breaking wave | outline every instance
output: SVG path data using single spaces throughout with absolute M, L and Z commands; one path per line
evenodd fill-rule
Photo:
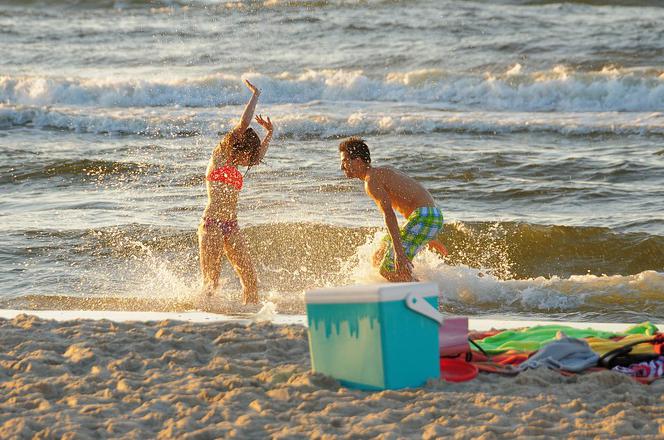
M 505 72 L 490 72 L 461 75 L 436 69 L 389 73 L 383 77 L 370 77 L 359 71 L 333 70 L 310 70 L 297 74 L 285 72 L 276 75 L 244 74 L 263 89 L 262 102 L 270 104 L 301 104 L 319 100 L 330 101 L 389 102 L 435 104 L 440 110 L 477 109 L 502 111 L 631 112 L 664 112 L 664 70 L 652 68 L 630 69 L 606 67 L 599 71 L 581 71 L 562 66 L 546 71 L 526 72 L 517 64 Z M 243 104 L 248 96 L 239 76 L 218 73 L 204 77 L 172 80 L 162 79 L 99 79 L 26 76 L 0 76 L 0 101 L 7 104 L 40 106 L 63 105 L 112 107 L 151 107 L 166 106 L 205 107 Z

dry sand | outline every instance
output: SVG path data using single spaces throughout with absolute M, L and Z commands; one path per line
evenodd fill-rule
M 306 329 L 296 325 L 221 323 L 201 324 L 170 321 L 123 323 L 87 320 L 58 322 L 22 315 L 10 320 L 0 319 L 0 438 L 198 438 L 434 438 L 664 438 L 664 379 L 646 387 L 617 373 L 605 372 L 569 378 L 547 370 L 528 371 L 515 378 L 481 374 L 475 381 L 459 384 L 434 381 L 419 389 L 377 392 L 364 392 L 343 388 L 333 379 L 310 372 Z

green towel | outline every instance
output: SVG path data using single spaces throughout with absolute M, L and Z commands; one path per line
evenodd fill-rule
M 475 342 L 485 350 L 488 354 L 497 354 L 510 350 L 530 352 L 537 351 L 544 345 L 554 340 L 559 332 L 563 333 L 567 336 L 573 338 L 582 338 L 593 337 L 605 339 L 609 339 L 618 336 L 623 336 L 629 334 L 642 334 L 645 336 L 651 336 L 658 331 L 657 327 L 648 322 L 646 322 L 632 326 L 623 333 L 617 333 L 595 330 L 590 328 L 584 329 L 579 329 L 567 326 L 559 325 L 548 325 L 538 326 L 517 330 L 508 330 Z
M 649 322 L 642 322 L 644 323 L 634 325 L 625 331 L 625 334 L 641 334 L 645 336 L 654 336 L 658 332 L 658 328 L 654 325 Z

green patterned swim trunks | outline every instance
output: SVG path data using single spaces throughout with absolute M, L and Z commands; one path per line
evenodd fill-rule
M 436 238 L 437 234 L 441 231 L 443 224 L 443 213 L 436 207 L 423 207 L 415 209 L 408 218 L 406 223 L 400 230 L 400 235 L 404 250 L 409 260 L 412 261 L 416 254 L 430 241 Z M 381 268 L 390 271 L 395 271 L 394 252 L 391 238 L 389 234 L 383 240 L 387 242 L 387 246 L 384 258 L 381 264 Z

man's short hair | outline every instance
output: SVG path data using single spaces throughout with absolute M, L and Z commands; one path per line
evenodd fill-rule
M 370 164 L 371 162 L 370 151 L 364 140 L 359 137 L 353 136 L 341 142 L 339 146 L 339 152 L 346 152 L 351 160 L 358 158 L 362 159 L 365 163 Z

